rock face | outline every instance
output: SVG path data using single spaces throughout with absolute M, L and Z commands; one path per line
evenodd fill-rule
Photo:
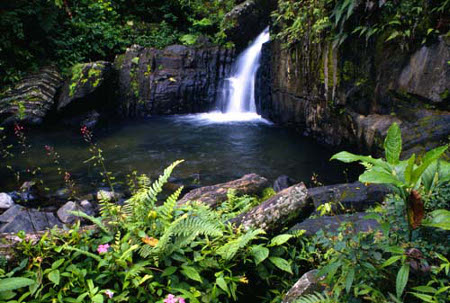
M 302 133 L 313 137 L 322 143 L 333 146 L 355 145 L 362 151 L 379 154 L 388 128 L 394 122 L 399 123 L 402 131 L 405 151 L 417 145 L 422 150 L 432 148 L 447 138 L 450 133 L 450 114 L 448 110 L 450 77 L 450 65 L 446 64 L 449 59 L 449 42 L 442 38 L 434 45 L 424 46 L 411 54 L 399 51 L 385 44 L 381 41 L 366 46 L 356 40 L 349 39 L 337 49 L 327 42 L 313 43 L 304 36 L 304 42 L 289 48 L 283 47 L 282 42 L 276 40 L 263 45 L 261 66 L 256 83 L 256 99 L 258 112 L 274 122 L 297 129 Z
M 293 303 L 303 295 L 313 294 L 315 292 L 320 292 L 323 290 L 323 286 L 320 285 L 320 280 L 317 276 L 318 270 L 310 270 L 303 275 L 292 287 L 286 294 L 283 299 L 282 303 Z
M 34 209 L 27 209 L 23 207 L 18 205 L 14 205 L 0 216 L 0 233 L 15 233 L 23 229 L 26 232 L 35 232 L 51 228 L 55 226 L 61 226 L 61 222 L 55 217 L 53 213 L 47 212 L 41 212 Z
M 424 46 L 412 55 L 408 63 L 401 72 L 398 84 L 398 89 L 402 90 L 407 93 L 420 98 L 424 98 L 433 102 L 442 104 L 446 102 L 445 107 L 450 108 L 448 103 L 450 96 L 450 68 L 448 62 L 450 58 L 450 43 L 446 43 L 441 37 L 439 43 L 429 46 Z
M 242 225 L 245 229 L 254 228 L 260 228 L 269 233 L 273 233 L 285 227 L 290 225 L 290 222 L 308 217 L 314 209 L 310 199 L 307 198 L 307 189 L 303 183 L 298 184 L 283 190 L 249 211 L 229 221 L 237 226 Z
M 178 203 L 181 204 L 191 201 L 199 201 L 214 207 L 227 199 L 227 193 L 230 189 L 235 190 L 237 195 L 258 195 L 266 188 L 270 186 L 270 185 L 267 179 L 256 174 L 248 174 L 239 179 L 224 183 L 195 189 L 186 194 Z
M 54 105 L 54 98 L 58 89 L 62 83 L 62 77 L 55 67 L 44 67 L 37 73 L 24 78 L 13 88 L 8 90 L 0 95 L 0 125 L 10 125 L 16 122 L 29 125 L 36 125 L 41 124 L 48 113 Z
M 386 186 L 373 184 L 366 186 L 359 182 L 354 182 L 356 183 L 334 185 L 312 188 L 308 190 L 308 198 L 312 199 L 314 205 L 316 209 L 325 203 L 333 203 L 333 207 L 336 212 L 341 212 L 341 206 L 347 210 L 362 211 L 366 210 L 367 208 L 375 205 L 375 204 L 383 202 L 384 198 L 390 191 Z
M 326 216 L 315 218 L 311 218 L 307 219 L 302 222 L 297 224 L 290 229 L 290 231 L 305 230 L 305 236 L 311 236 L 315 234 L 320 230 L 333 233 L 337 231 L 337 230 L 343 222 L 352 222 L 354 227 L 355 232 L 365 232 L 373 230 L 377 230 L 379 226 L 376 220 L 372 219 L 365 219 L 363 218 L 369 214 L 366 213 L 357 213 L 349 215 Z
M 128 49 L 125 54 L 116 57 L 114 65 L 118 71 L 120 114 L 127 117 L 189 113 L 206 111 L 214 107 L 217 93 L 219 92 L 221 82 L 228 75 L 233 56 L 233 50 L 216 47 L 195 48 L 178 45 L 173 45 L 161 50 L 141 47 L 135 45 Z
M 224 20 L 225 27 L 225 32 L 228 38 L 229 39 L 234 42 L 238 50 L 242 50 L 252 40 L 267 27 L 270 21 L 270 13 L 275 9 L 277 2 L 276 0 L 248 0 L 239 4 L 226 14 Z

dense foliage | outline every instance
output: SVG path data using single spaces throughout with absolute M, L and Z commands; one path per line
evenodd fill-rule
M 175 0 L 171 1 L 157 0 L 50 0 L 19 0 L 15 1 L 3 1 L 0 5 L 0 26 L 1 30 L 0 49 L 0 86 L 16 81 L 26 73 L 42 65 L 51 63 L 63 68 L 68 68 L 76 63 L 102 59 L 113 59 L 115 54 L 123 52 L 125 48 L 133 44 L 162 48 L 167 45 L 176 43 L 193 44 L 207 40 L 214 43 L 222 43 L 224 36 L 220 32 L 220 23 L 224 15 L 234 5 L 234 0 L 215 0 L 211 1 L 201 0 Z
M 313 42 L 318 42 L 328 38 L 333 41 L 335 45 L 339 45 L 349 37 L 360 38 L 362 42 L 380 38 L 385 42 L 394 43 L 404 49 L 416 44 L 431 42 L 435 40 L 438 35 L 448 34 L 450 21 L 450 0 L 408 0 L 404 1 L 390 0 L 385 1 L 355 0 L 306 0 L 300 1 L 278 0 L 278 10 L 273 13 L 274 22 L 277 27 L 277 37 L 289 44 L 295 44 L 306 38 Z

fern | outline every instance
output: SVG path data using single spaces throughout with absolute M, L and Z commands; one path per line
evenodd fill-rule
M 164 185 L 167 181 L 171 174 L 174 168 L 179 164 L 183 162 L 183 160 L 178 160 L 173 163 L 168 167 L 164 171 L 154 183 L 150 186 L 145 186 L 139 189 L 135 195 L 131 198 L 126 201 L 124 207 L 122 208 L 123 214 L 127 216 L 127 222 L 135 223 L 139 225 L 147 223 L 150 210 L 154 209 L 158 194 L 161 192 Z
M 255 239 L 260 235 L 265 233 L 265 231 L 261 229 L 257 229 L 255 230 L 251 230 L 247 232 L 243 235 L 236 239 L 227 243 L 221 247 L 217 250 L 217 254 L 221 256 L 222 258 L 226 260 L 230 260 L 235 256 L 239 249 L 246 247 L 248 243 Z
M 152 254 L 166 255 L 183 247 L 200 235 L 215 237 L 223 236 L 223 234 L 218 223 L 211 220 L 206 216 L 190 216 L 186 214 L 178 218 L 169 225 L 165 230 L 157 245 L 153 248 L 150 246 L 146 245 L 142 247 L 140 253 L 142 257 L 147 257 Z
M 316 292 L 313 294 L 311 294 L 302 296 L 293 303 L 337 303 L 339 302 L 325 294 L 323 294 Z
M 169 225 L 173 218 L 173 213 L 179 197 L 183 189 L 183 187 L 181 187 L 175 191 L 172 195 L 170 195 L 162 206 L 158 207 L 156 211 L 159 218 L 163 220 L 163 224 L 166 228 Z

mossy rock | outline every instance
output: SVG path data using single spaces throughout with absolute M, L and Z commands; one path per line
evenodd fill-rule
M 70 78 L 66 81 L 58 102 L 57 109 L 59 111 L 61 110 L 73 102 L 73 101 L 86 98 L 94 93 L 105 82 L 109 79 L 112 73 L 112 63 L 104 61 L 99 61 L 95 62 L 77 64 L 72 67 Z

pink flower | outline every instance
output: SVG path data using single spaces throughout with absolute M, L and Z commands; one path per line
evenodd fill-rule
M 113 298 L 114 292 L 108 289 L 108 290 L 105 291 L 105 295 L 107 295 L 111 300 L 112 296 Z
M 185 299 L 181 297 L 176 297 L 172 294 L 169 294 L 166 299 L 164 299 L 163 303 L 185 303 Z
M 99 245 L 97 251 L 99 254 L 106 253 L 108 250 L 110 246 L 109 244 L 105 244 L 103 245 Z

